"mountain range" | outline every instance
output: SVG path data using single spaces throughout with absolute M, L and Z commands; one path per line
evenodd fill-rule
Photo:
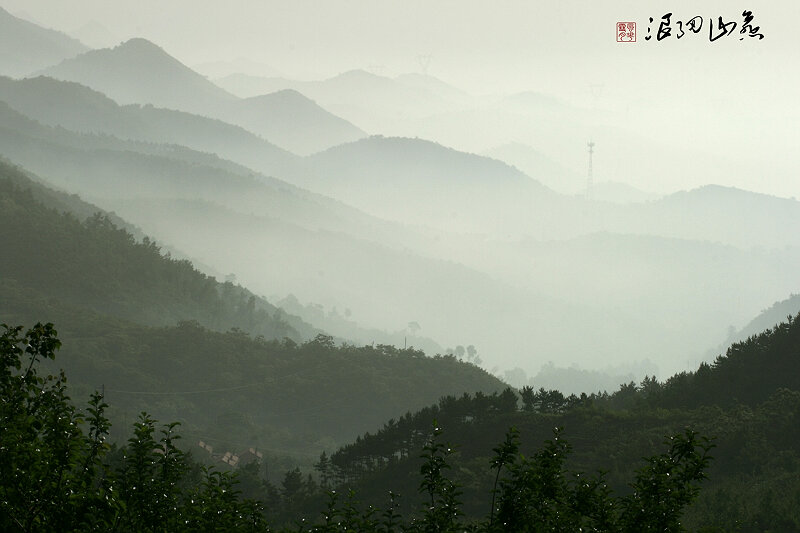
M 478 367 L 449 358 L 429 357 L 414 349 L 402 350 L 387 346 L 337 346 L 334 339 L 236 284 L 218 281 L 196 270 L 189 261 L 164 256 L 154 241 L 144 236 L 140 242 L 100 209 L 44 185 L 17 168 L 0 161 L 0 222 L 5 230 L 0 238 L 5 253 L 0 258 L 0 322 L 26 325 L 46 317 L 56 323 L 65 346 L 57 363 L 69 372 L 72 389 L 83 395 L 102 385 L 121 433 L 113 437 L 124 440 L 125 422 L 144 409 L 158 417 L 178 417 L 188 435 L 197 435 L 219 447 L 259 446 L 278 462 L 291 458 L 290 464 L 306 464 L 322 450 L 351 439 L 388 418 L 436 400 L 443 391 L 481 390 L 489 393 L 503 388 L 501 382 Z
M 291 87 L 245 100 L 226 92 L 146 40 L 134 39 L 115 48 L 86 53 L 43 71 L 77 79 L 86 86 L 45 77 L 24 80 L 0 79 L 2 154 L 53 184 L 116 212 L 171 249 L 178 250 L 213 272 L 232 273 L 255 292 L 352 311 L 352 318 L 367 330 L 399 331 L 416 321 L 435 346 L 477 345 L 486 360 L 513 367 L 514 354 L 530 353 L 531 371 L 547 361 L 616 356 L 657 360 L 660 367 L 680 366 L 699 345 L 715 344 L 728 327 L 741 325 L 766 306 L 796 290 L 797 236 L 781 229 L 800 219 L 798 202 L 716 185 L 626 204 L 559 194 L 505 161 L 458 151 L 443 144 L 413 137 L 375 136 L 327 134 L 323 119 L 306 122 L 292 110 L 311 101 Z M 475 112 L 484 115 L 497 105 L 532 128 L 537 120 L 564 115 L 566 119 L 536 133 L 544 142 L 537 174 L 570 173 L 546 147 L 580 122 L 581 110 L 541 93 L 522 93 L 489 101 L 484 109 L 441 111 L 463 117 Z M 344 95 L 357 86 L 404 96 L 423 90 L 428 100 L 469 98 L 435 79 L 417 74 L 392 79 L 357 71 L 322 82 L 297 87 Z M 274 135 L 314 141 L 304 158 L 283 148 Z M 656 309 L 668 316 L 660 327 L 646 318 Z M 466 120 L 460 129 L 466 134 L 484 132 Z M 170 109 L 185 92 L 187 112 Z M 320 137 L 295 134 L 304 128 L 322 132 Z M 269 126 L 277 129 L 263 139 L 256 134 Z M 695 332 L 699 337 L 672 335 L 679 330 Z M 581 336 L 563 335 L 577 327 Z M 281 126 L 293 121 L 300 130 Z
M 398 510 L 414 515 L 421 471 L 429 486 L 438 485 L 469 521 L 496 515 L 485 495 L 508 489 L 512 475 L 530 469 L 529 487 L 547 478 L 565 494 L 633 493 L 632 500 L 669 484 L 680 454 L 690 454 L 709 473 L 700 499 L 683 517 L 696 531 L 797 531 L 800 319 L 797 274 L 800 264 L 800 202 L 716 184 L 653 196 L 623 182 L 638 172 L 670 173 L 691 161 L 691 150 L 674 151 L 677 161 L 652 161 L 666 147 L 626 130 L 623 118 L 605 110 L 583 108 L 539 92 L 474 97 L 429 75 L 409 74 L 392 78 L 357 69 L 317 82 L 232 74 L 214 83 L 144 38 L 91 52 L 74 40 L 0 10 L 0 324 L 54 322 L 63 345 L 57 360 L 40 362 L 48 374 L 64 367 L 76 399 L 101 389 L 113 425 L 110 450 L 109 469 L 140 442 L 130 438 L 130 425 L 142 411 L 180 425 L 181 445 L 206 464 L 248 449 L 265 462 L 238 468 L 244 493 L 266 495 L 286 523 L 324 508 L 321 489 L 332 488 L 330 512 L 343 489 L 359 488 L 367 505 L 390 489 L 405 493 L 382 517 L 392 523 Z M 671 455 L 657 456 L 638 472 L 656 481 L 631 491 L 634 464 L 665 436 L 680 432 Z M 599 164 L 606 174 L 587 191 L 585 146 L 597 134 Z M 564 475 L 560 457 L 536 449 L 567 451 L 560 428 L 567 427 L 570 472 L 606 472 L 596 478 Z M 323 514 L 330 528 L 362 512 L 350 492 L 344 514 Z M 203 66 L 210 74 L 268 67 L 239 62 Z M 25 382 L 29 377 L 10 367 L 3 384 Z M 706 447 L 674 448 L 683 436 Z M 157 465 L 167 453 L 145 446 Z M 695 455 L 698 449 L 715 457 L 710 466 Z M 437 506 L 426 501 L 420 513 L 432 517 Z M 739 171 L 733 159 L 714 172 Z M 89 492 L 103 481 L 87 476 Z M 692 487 L 681 506 L 698 495 Z
M 385 127 L 388 120 L 419 118 L 444 110 L 458 110 L 472 102 L 473 98 L 464 92 L 431 76 L 420 74 L 407 74 L 392 78 L 360 70 L 352 70 L 324 80 L 316 81 L 302 81 L 276 77 L 266 78 L 242 74 L 232 74 L 214 81 L 220 86 L 239 96 L 248 97 L 284 90 L 295 90 L 314 100 L 324 107 L 370 131 L 391 133 Z
M 88 51 L 88 47 L 76 40 L 61 32 L 50 30 L 14 16 L 0 6 L 0 74 L 19 77 L 77 55 Z
M 302 154 L 310 153 L 364 136 L 363 132 L 348 122 L 326 111 L 307 98 L 292 92 L 245 99 L 238 98 L 215 85 L 201 75 L 192 70 L 151 42 L 136 37 L 110 49 L 93 50 L 36 72 L 61 80 L 77 82 L 102 92 L 120 104 L 149 104 L 159 107 L 190 112 L 224 120 L 248 129 L 285 149 Z

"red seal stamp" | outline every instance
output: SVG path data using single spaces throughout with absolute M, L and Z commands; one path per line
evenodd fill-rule
M 616 22 L 616 42 L 636 42 L 636 22 Z

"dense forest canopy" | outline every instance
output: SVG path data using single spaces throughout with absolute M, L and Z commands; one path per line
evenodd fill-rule
M 87 409 L 77 409 L 67 395 L 65 374 L 44 376 L 40 367 L 61 345 L 53 326 L 39 324 L 27 331 L 6 326 L 0 344 L 2 351 L 3 422 L 2 489 L 7 526 L 36 530 L 104 530 L 150 530 L 166 519 L 172 531 L 212 526 L 226 530 L 268 531 L 267 521 L 287 532 L 301 524 L 308 531 L 505 531 L 576 530 L 579 526 L 598 531 L 682 531 L 686 525 L 697 531 L 797 531 L 800 525 L 796 511 L 800 465 L 797 449 L 800 391 L 788 389 L 796 378 L 753 380 L 754 404 L 732 403 L 729 391 L 717 390 L 699 400 L 689 392 L 706 388 L 701 378 L 730 372 L 745 375 L 769 353 L 770 364 L 796 363 L 800 320 L 791 317 L 787 322 L 735 346 L 712 367 L 702 367 L 679 384 L 648 379 L 608 394 L 564 397 L 555 391 L 523 389 L 519 396 L 509 388 L 501 393 L 443 397 L 438 404 L 389 422 L 377 434 L 367 434 L 329 456 L 322 452 L 312 474 L 290 469 L 278 480 L 266 479 L 258 461 L 220 470 L 199 465 L 177 445 L 183 430 L 175 423 L 161 425 L 143 412 L 133 424 L 133 434 L 123 448 L 108 445 L 107 397 L 95 391 Z M 680 386 L 691 402 L 676 409 L 662 393 Z M 31 482 L 57 475 L 58 483 L 37 486 Z M 663 452 L 651 455 L 664 435 L 668 435 Z M 142 476 L 151 476 L 153 485 L 143 488 Z M 634 466 L 642 455 L 648 457 L 639 469 Z M 32 477 L 9 473 L 30 472 Z
M 264 511 L 277 517 L 320 488 L 311 478 L 305 483 L 297 470 L 287 472 L 280 491 L 263 481 L 261 489 L 277 508 L 268 510 L 258 501 L 240 497 L 237 475 L 242 472 L 255 473 L 249 465 L 235 474 L 197 465 L 175 445 L 181 436 L 177 423 L 166 424 L 156 434 L 156 421 L 143 411 L 133 425 L 133 434 L 124 448 L 118 450 L 105 442 L 110 428 L 104 395 L 94 392 L 85 411 L 78 410 L 68 398 L 65 374 L 43 376 L 39 372 L 39 361 L 53 358 L 61 343 L 52 324 L 37 324 L 23 334 L 23 327 L 5 327 L 0 340 L 0 419 L 5 427 L 0 437 L 0 523 L 4 530 L 57 531 L 270 531 Z M 441 430 L 435 423 L 422 445 L 419 491 L 424 498 L 420 513 L 409 521 L 398 511 L 393 494 L 384 512 L 372 507 L 361 509 L 351 493 L 345 501 L 332 489 L 322 520 L 299 520 L 300 530 L 316 532 L 335 531 L 387 532 L 400 531 L 510 531 L 572 530 L 588 527 L 597 531 L 678 531 L 683 508 L 695 499 L 709 463 L 712 444 L 690 431 L 668 438 L 668 451 L 647 459 L 633 483 L 633 494 L 616 498 L 606 486 L 603 474 L 592 477 L 569 479 L 563 468 L 570 449 L 557 430 L 538 453 L 529 458 L 519 453 L 519 435 L 512 427 L 490 464 L 497 471 L 488 521 L 463 517 L 460 486 L 449 477 L 453 448 L 441 441 Z M 321 460 L 322 484 L 329 483 Z

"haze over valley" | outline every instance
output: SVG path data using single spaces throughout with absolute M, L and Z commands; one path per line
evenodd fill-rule
M 610 8 L 545 7 L 535 32 L 530 7 L 519 1 L 497 9 L 469 0 L 457 9 L 390 2 L 382 8 L 361 0 L 339 9 L 302 1 L 293 7 L 251 2 L 217 13 L 211 2 L 142 3 L 138 7 L 84 0 L 69 7 L 13 0 L 0 5 L 0 201 L 4 226 L 0 267 L 0 323 L 56 322 L 65 346 L 63 363 L 81 394 L 100 386 L 107 391 L 113 419 L 128 424 L 141 409 L 183 424 L 193 441 L 231 447 L 261 446 L 278 468 L 311 467 L 320 451 L 357 453 L 372 431 L 394 436 L 395 419 L 417 424 L 416 412 L 448 395 L 476 394 L 475 402 L 525 401 L 523 386 L 628 406 L 625 385 L 641 392 L 652 379 L 704 395 L 684 377 L 711 362 L 716 376 L 728 371 L 717 357 L 771 327 L 800 313 L 800 167 L 796 69 L 775 75 L 775 64 L 796 64 L 799 46 L 776 6 L 758 2 L 766 39 L 646 42 L 647 17 L 663 15 L 626 0 Z M 615 43 L 609 24 L 627 17 L 641 21 L 639 43 Z M 702 15 L 729 14 L 725 3 L 715 1 Z M 387 452 L 388 462 L 409 457 L 404 448 Z M 660 397 L 672 409 L 680 392 Z M 433 410 L 453 409 L 455 398 Z
M 3 155 L 63 189 L 114 211 L 153 237 L 220 273 L 234 273 L 241 284 L 278 300 L 288 295 L 344 310 L 365 327 L 396 332 L 412 321 L 441 346 L 476 345 L 488 369 L 520 368 L 532 376 L 546 362 L 590 368 L 649 360 L 663 376 L 694 364 L 697 346 L 711 346 L 773 303 L 796 291 L 797 233 L 787 230 L 800 222 L 798 202 L 732 188 L 723 180 L 660 196 L 617 182 L 629 172 L 604 183 L 614 165 L 603 152 L 625 149 L 627 164 L 641 155 L 674 161 L 667 147 L 626 130 L 625 121 L 609 130 L 609 114 L 536 91 L 478 97 L 427 74 L 411 73 L 392 78 L 355 69 L 318 82 L 231 74 L 213 83 L 150 41 L 137 37 L 107 49 L 83 51 L 68 36 L 50 31 L 61 40 L 49 67 L 34 62 L 27 73 L 7 62 L 5 71 L 18 77 L 0 79 L 0 97 L 4 101 Z M 480 156 L 435 141 L 449 138 L 451 146 L 469 146 L 455 138 L 460 133 L 485 135 Z M 586 197 L 587 134 L 597 143 L 592 194 Z M 19 33 L 46 31 L 5 13 L 3 19 Z M 492 113 L 494 125 L 482 124 L 486 112 Z

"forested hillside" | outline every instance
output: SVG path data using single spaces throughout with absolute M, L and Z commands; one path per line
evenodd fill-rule
M 669 531 L 800 531 L 797 501 L 800 460 L 798 453 L 800 392 L 786 388 L 796 377 L 780 381 L 755 377 L 750 386 L 768 399 L 751 405 L 730 405 L 730 391 L 720 391 L 683 408 L 666 408 L 658 392 L 671 387 L 650 379 L 621 387 L 616 393 L 566 398 L 556 391 L 523 389 L 519 397 L 509 388 L 499 394 L 447 395 L 435 405 L 388 421 L 378 433 L 365 435 L 331 455 L 320 454 L 313 478 L 296 469 L 270 480 L 257 462 L 238 466 L 235 476 L 198 469 L 175 445 L 180 435 L 198 438 L 192 427 L 165 424 L 162 438 L 155 436 L 156 421 L 140 415 L 124 452 L 91 445 L 109 429 L 100 405 L 125 392 L 105 388 L 105 396 L 95 396 L 86 412 L 93 432 L 78 446 L 75 431 L 65 431 L 56 442 L 41 441 L 39 450 L 50 455 L 58 443 L 73 439 L 72 451 L 57 460 L 71 466 L 85 453 L 90 470 L 67 469 L 68 479 L 85 479 L 78 492 L 88 501 L 106 499 L 90 516 L 96 521 L 121 520 L 147 524 L 164 511 L 160 494 L 132 489 L 131 482 L 145 471 L 174 503 L 174 511 L 191 523 L 208 519 L 209 511 L 228 524 L 226 530 L 268 531 L 265 519 L 285 532 L 300 523 L 313 532 L 342 531 L 535 531 L 543 524 L 558 532 L 583 528 L 612 532 Z M 1 343 L 5 373 L 0 374 L 4 395 L 24 396 L 37 391 L 24 386 L 27 379 L 47 393 L 47 402 L 27 404 L 37 412 L 63 408 L 60 419 L 41 418 L 47 428 L 79 414 L 66 406 L 55 378 L 37 377 L 37 365 L 26 363 L 26 373 L 10 370 L 24 353 L 49 358 L 59 345 L 50 326 L 37 326 L 23 338 L 18 330 L 5 331 Z M 715 375 L 731 364 L 740 363 L 732 374 L 752 374 L 751 365 L 765 363 L 762 353 L 771 352 L 770 363 L 790 366 L 797 363 L 800 315 L 734 348 L 711 368 L 695 372 Z M 329 339 L 322 336 L 304 345 L 257 341 L 275 356 L 285 351 L 294 360 L 323 359 L 326 374 L 337 368 L 352 376 L 347 358 L 364 368 L 386 356 L 396 360 L 399 371 L 407 371 L 416 354 L 387 348 L 334 348 Z M 174 331 L 143 331 L 154 346 L 185 343 L 220 354 L 231 344 L 236 355 L 219 362 L 218 374 L 248 352 L 252 341 L 236 331 L 221 337 L 186 323 Z M 23 508 L 20 489 L 33 490 L 23 483 L 16 486 L 3 483 L 4 506 L 16 516 L 32 516 L 49 523 L 87 518 L 81 506 L 66 502 L 58 513 L 48 508 L 63 495 L 56 487 L 38 490 L 48 504 L 39 511 Z M 20 441 L 7 441 L 9 452 L 0 466 L 6 472 L 16 464 L 40 471 L 50 469 Z M 3 403 L 12 436 L 31 430 L 26 418 L 17 416 L 17 404 Z M 288 417 L 299 413 L 318 424 L 335 423 L 324 413 L 306 409 L 283 413 Z M 169 374 L 181 361 L 158 354 L 148 362 Z M 101 466 L 116 483 L 94 488 L 86 484 Z M 207 407 L 178 394 L 171 397 L 181 411 Z M 192 384 L 206 383 L 185 366 L 172 376 L 186 374 Z M 250 366 L 252 377 L 262 376 L 268 365 Z M 209 396 L 223 389 L 206 389 L 201 395 Z M 263 504 L 236 497 L 236 491 Z M 151 377 L 156 373 L 145 364 L 142 369 Z M 187 385 L 176 378 L 169 386 Z M 222 488 L 234 496 L 220 498 Z M 281 400 L 272 395 L 266 405 Z
M 0 6 L 0 72 L 6 75 L 23 76 L 62 60 L 89 50 L 84 44 L 60 32 L 44 28 L 15 16 Z
M 222 449 L 239 450 L 257 446 L 288 464 L 308 464 L 318 452 L 346 441 L 390 418 L 433 402 L 443 393 L 500 390 L 502 383 L 483 370 L 450 357 L 431 358 L 414 349 L 400 350 L 387 346 L 338 346 L 334 339 L 231 282 L 221 283 L 195 270 L 190 262 L 162 255 L 157 245 L 144 236 L 141 243 L 99 212 L 82 221 L 71 212 L 85 213 L 91 206 L 36 184 L 19 170 L 5 163 L 0 166 L 0 246 L 5 251 L 0 257 L 0 323 L 31 323 L 41 318 L 58 323 L 66 346 L 61 364 L 68 370 L 81 394 L 104 386 L 114 421 L 132 420 L 143 409 L 162 419 L 180 420 L 191 434 Z
M 647 38 L 616 46 L 602 5 L 467 2 L 416 10 L 401 2 L 228 2 L 72 2 L 0 0 L 0 532 L 527 533 L 561 532 L 632 533 L 800 533 L 800 197 L 797 105 L 800 77 L 783 74 L 798 49 L 784 1 L 742 12 L 699 13 L 692 21 L 720 16 L 720 32 L 658 44 L 658 62 L 634 52 Z M 639 12 L 617 25 L 617 41 L 636 40 L 634 31 L 661 14 Z M 669 75 L 689 54 L 693 68 L 726 89 Z M 579 40 L 551 54 L 567 28 Z M 682 36 L 659 31 L 658 41 Z
M 651 378 L 621 386 L 618 392 L 566 397 L 557 391 L 523 389 L 518 396 L 509 390 L 494 398 L 482 395 L 443 398 L 435 405 L 386 423 L 382 430 L 342 448 L 322 462 L 343 486 L 357 487 L 365 502 L 379 504 L 372 496 L 389 487 L 402 494 L 414 494 L 421 461 L 416 451 L 425 441 L 435 419 L 449 442 L 457 446 L 452 461 L 452 476 L 462 486 L 466 515 L 478 517 L 489 510 L 484 496 L 491 490 L 494 473 L 489 468 L 491 447 L 501 440 L 510 426 L 520 431 L 523 454 L 530 455 L 555 427 L 564 427 L 563 437 L 574 447 L 568 466 L 588 474 L 604 468 L 609 488 L 626 493 L 637 458 L 644 456 L 662 436 L 690 428 L 714 439 L 713 461 L 698 502 L 689 508 L 684 521 L 692 530 L 713 531 L 800 531 L 798 508 L 800 461 L 800 381 L 800 314 L 727 350 L 713 365 L 703 365 L 695 372 L 679 374 L 661 383 Z
M 153 325 L 173 325 L 182 320 L 194 320 L 213 329 L 224 331 L 232 327 L 270 338 L 291 338 L 297 341 L 314 337 L 318 331 L 295 317 L 287 317 L 268 302 L 231 283 L 221 283 L 197 271 L 189 261 L 172 259 L 163 255 L 156 243 L 145 237 L 138 243 L 128 231 L 115 227 L 119 221 L 97 211 L 89 217 L 87 212 L 91 207 L 77 199 L 47 189 L 33 182 L 17 169 L 0 161 L 0 225 L 5 229 L 0 236 L 0 245 L 6 251 L 0 259 L 0 271 L 5 291 L 15 288 L 54 299 L 72 307 L 84 308 L 97 313 Z M 73 210 L 88 218 L 82 221 L 74 215 Z M 48 202 L 56 208 L 46 207 L 43 202 Z
M 337 491 L 328 491 L 328 502 L 319 519 L 306 519 L 300 512 L 304 504 L 341 479 L 323 453 L 317 466 L 321 481 L 303 477 L 299 469 L 287 471 L 279 489 L 267 479 L 260 479 L 259 453 L 252 447 L 235 473 L 198 464 L 175 444 L 183 437 L 178 422 L 161 424 L 144 412 L 133 423 L 133 433 L 123 448 L 109 447 L 105 441 L 111 429 L 104 392 L 92 392 L 85 410 L 77 408 L 68 398 L 65 373 L 45 375 L 40 365 L 53 359 L 62 345 L 52 324 L 37 323 L 30 329 L 0 325 L 0 418 L 5 424 L 0 440 L 0 526 L 3 530 L 48 531 L 218 531 L 233 532 L 306 531 L 312 533 L 357 531 L 361 533 L 428 532 L 454 533 L 464 531 L 491 533 L 548 530 L 560 531 L 591 530 L 612 532 L 679 531 L 682 509 L 695 500 L 710 460 L 708 439 L 688 430 L 664 441 L 665 452 L 651 456 L 633 478 L 634 493 L 616 496 L 607 488 L 603 474 L 570 480 L 565 465 L 571 447 L 560 438 L 560 429 L 529 460 L 519 453 L 519 434 L 513 427 L 496 449 L 491 468 L 497 470 L 488 520 L 463 516 L 460 486 L 448 476 L 454 450 L 441 440 L 441 429 L 435 426 L 422 447 L 419 490 L 423 501 L 418 517 L 406 516 L 399 509 L 398 496 L 390 491 L 386 508 L 361 507 L 351 490 L 344 499 Z M 222 460 L 235 466 L 241 457 L 226 452 Z
M 300 158 L 237 126 L 207 117 L 169 109 L 134 104 L 121 106 L 105 95 L 80 84 L 40 76 L 18 80 L 0 76 L 0 99 L 17 111 L 45 125 L 58 126 L 77 132 L 113 135 L 117 138 L 155 143 L 180 145 L 195 150 L 216 154 L 220 157 L 243 164 L 269 176 L 291 177 L 296 174 Z

